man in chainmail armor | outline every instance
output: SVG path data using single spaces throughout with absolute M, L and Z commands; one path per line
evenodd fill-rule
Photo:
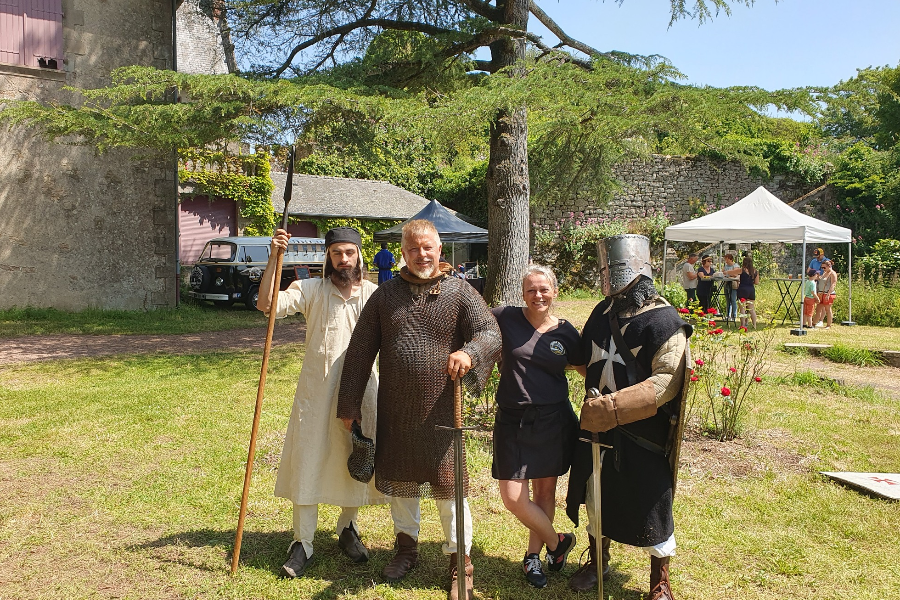
M 437 232 L 430 220 L 413 220 L 403 226 L 401 251 L 407 265 L 400 270 L 400 277 L 384 282 L 372 296 L 362 312 L 350 342 L 341 379 L 337 414 L 348 428 L 362 417 L 360 406 L 373 363 L 378 355 L 380 380 L 377 398 L 377 440 L 375 454 L 375 486 L 390 498 L 396 541 L 396 554 L 382 573 L 391 582 L 399 581 L 416 565 L 420 515 L 419 498 L 429 495 L 435 499 L 445 536 L 443 552 L 450 555 L 450 599 L 457 600 L 457 537 L 455 529 L 454 477 L 452 433 L 435 427 L 453 425 L 453 379 L 461 377 L 466 388 L 478 395 L 499 356 L 501 338 L 498 325 L 482 299 L 468 282 L 449 276 L 453 266 L 439 261 L 442 246 Z M 472 532 L 470 511 L 465 503 L 465 575 L 468 598 L 473 598 L 473 568 L 469 559 Z M 467 472 L 463 479 L 468 490 Z
M 599 431 L 599 441 L 612 447 L 603 458 L 601 485 L 602 539 L 600 543 L 604 579 L 608 578 L 610 540 L 643 548 L 650 554 L 651 570 L 650 576 L 651 600 L 673 600 L 668 577 L 669 558 L 676 553 L 672 507 L 680 431 L 678 424 L 683 412 L 686 364 L 689 356 L 688 339 L 693 330 L 655 289 L 651 277 L 649 239 L 639 235 L 622 235 L 608 238 L 601 243 L 601 285 L 606 298 L 595 307 L 581 334 L 586 358 L 590 356 L 585 381 L 586 389 L 597 388 L 602 396 L 586 400 L 581 413 L 582 438 Z M 588 507 L 589 560 L 569 579 L 572 590 L 585 592 L 597 585 L 597 523 L 593 497 L 591 444 L 579 443 L 573 461 L 567 498 L 567 514 L 577 524 L 580 503 Z

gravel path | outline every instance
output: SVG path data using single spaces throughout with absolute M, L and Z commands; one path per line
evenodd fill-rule
M 259 327 L 216 332 L 170 335 L 54 335 L 26 336 L 0 340 L 0 365 L 64 359 L 161 352 L 180 354 L 185 354 L 224 350 L 263 349 L 267 328 Z M 305 342 L 305 324 L 293 324 L 289 327 L 276 327 L 273 336 L 273 346 Z

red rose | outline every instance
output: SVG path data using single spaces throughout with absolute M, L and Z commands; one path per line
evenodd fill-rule
M 704 361 L 700 359 L 696 359 L 698 360 L 695 360 L 696 365 L 701 366 L 705 365 L 704 364 Z
M 709 321 L 708 323 L 710 327 L 715 327 L 716 323 L 715 321 Z
M 736 372 L 736 368 L 732 367 L 730 367 L 729 370 L 730 372 L 734 373 Z
M 740 326 L 739 329 L 739 331 L 746 332 L 747 330 L 747 328 L 743 326 Z
M 731 390 L 727 387 L 722 387 L 721 390 L 721 394 L 724 396 L 730 396 L 731 392 Z
M 746 301 L 746 299 L 745 298 L 741 298 L 738 300 L 742 303 L 745 303 Z
M 689 314 L 690 312 L 690 310 L 686 308 L 680 308 L 679 307 L 678 312 L 684 314 Z
M 690 369 L 690 373 L 693 375 L 695 373 L 694 369 Z
M 725 331 L 721 328 L 719 328 L 715 330 L 716 335 L 717 334 L 721 334 Z
M 717 309 L 714 307 L 707 309 L 707 314 L 713 314 L 713 315 L 717 314 Z
M 696 376 L 691 376 L 690 380 L 693 381 L 698 381 L 699 378 Z
M 762 378 L 757 376 L 756 378 L 755 376 L 755 381 L 757 382 L 761 382 L 762 380 Z

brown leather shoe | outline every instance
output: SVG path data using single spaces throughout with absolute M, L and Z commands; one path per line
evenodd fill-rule
M 670 586 L 668 575 L 669 558 L 657 558 L 651 556 L 650 587 L 651 587 L 650 596 L 650 600 L 675 600 Z
M 573 591 L 580 592 L 586 592 L 594 589 L 597 585 L 597 556 L 596 541 L 594 537 L 589 535 L 589 544 L 585 552 L 588 552 L 588 561 L 580 566 L 572 576 L 569 581 L 569 586 Z M 607 537 L 602 537 L 602 546 L 603 576 L 604 581 L 608 580 L 610 576 L 610 569 L 609 565 L 610 557 L 609 548 L 610 550 L 611 539 Z M 583 551 L 582 560 L 584 555 Z
M 453 552 L 450 556 L 450 581 L 449 600 L 460 600 L 458 596 L 457 567 L 457 554 Z M 466 600 L 473 600 L 474 596 L 474 568 L 469 556 L 465 555 L 465 578 Z
M 396 553 L 390 562 L 383 568 L 383 575 L 388 581 L 393 583 L 402 580 L 412 568 L 416 566 L 418 557 L 417 541 L 401 531 L 397 536 L 395 544 Z

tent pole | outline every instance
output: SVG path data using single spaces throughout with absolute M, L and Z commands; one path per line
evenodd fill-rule
M 798 295 L 800 304 L 799 309 L 800 326 L 799 329 L 792 329 L 790 332 L 791 335 L 803 336 L 807 333 L 804 329 L 804 291 L 806 279 L 806 266 L 804 265 L 806 257 L 807 242 L 806 237 L 806 231 L 804 227 L 804 234 L 801 258 L 801 288 Z
M 842 325 L 849 326 L 856 325 L 852 318 L 852 242 L 848 242 L 848 320 L 841 323 Z
M 663 254 L 662 261 L 662 286 L 664 289 L 666 284 L 667 266 L 667 239 L 664 238 Z

